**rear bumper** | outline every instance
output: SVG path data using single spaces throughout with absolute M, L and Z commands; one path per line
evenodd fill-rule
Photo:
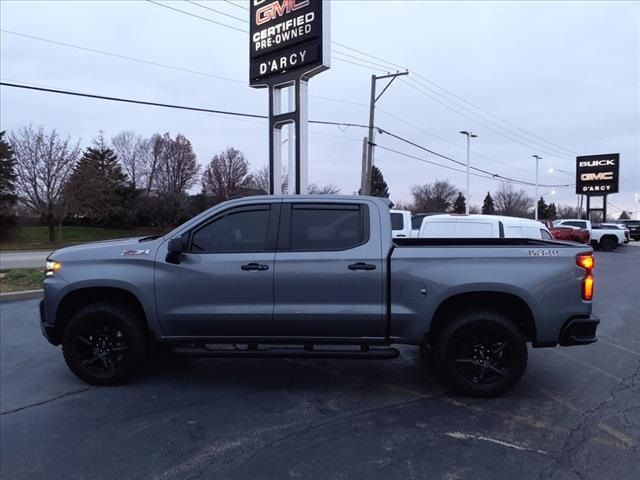
M 51 344 L 55 346 L 59 345 L 59 342 L 56 336 L 55 325 L 47 322 L 46 319 L 44 299 L 39 303 L 40 319 L 40 324 L 43 335 Z
M 600 319 L 596 316 L 591 316 L 589 317 L 574 317 L 567 321 L 561 330 L 558 343 L 562 346 L 566 346 L 585 345 L 593 343 L 597 341 L 596 332 Z

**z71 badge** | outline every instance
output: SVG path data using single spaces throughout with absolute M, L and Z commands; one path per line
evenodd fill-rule
M 150 249 L 143 249 L 145 250 L 140 249 L 136 249 L 130 250 L 132 249 L 126 249 L 122 251 L 121 256 L 134 256 L 147 255 L 150 253 Z
M 552 257 L 559 256 L 560 252 L 559 250 L 555 249 L 532 249 L 528 250 L 528 256 L 533 256 Z

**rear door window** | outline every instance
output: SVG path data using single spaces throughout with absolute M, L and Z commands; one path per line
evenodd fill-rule
M 344 250 L 352 248 L 364 243 L 368 236 L 365 230 L 365 214 L 369 213 L 364 205 L 303 204 L 293 204 L 291 209 L 289 242 L 288 249 L 298 251 Z

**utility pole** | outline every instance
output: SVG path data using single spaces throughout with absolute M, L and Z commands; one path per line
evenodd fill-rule
M 469 216 L 470 190 L 470 138 L 477 138 L 477 135 L 469 131 L 460 131 L 459 133 L 466 136 L 466 179 L 465 202 L 465 213 Z
M 542 158 L 542 157 L 536 154 L 532 155 L 532 157 L 536 159 L 536 174 L 535 187 L 535 191 L 534 216 L 535 220 L 538 220 L 538 204 L 539 200 L 538 196 L 539 180 L 539 162 Z
M 394 73 L 381 76 L 371 75 L 371 82 L 370 109 L 369 117 L 368 134 L 368 140 L 366 160 L 366 167 L 363 171 L 361 177 L 361 195 L 370 195 L 371 191 L 371 180 L 373 161 L 375 138 L 374 117 L 375 119 L 375 104 L 398 76 L 408 75 L 409 71 Z M 376 84 L 377 80 L 387 79 L 391 79 L 379 94 L 376 97 Z

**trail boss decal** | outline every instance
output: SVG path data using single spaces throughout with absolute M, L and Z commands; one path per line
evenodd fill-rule
M 328 22 L 323 15 L 327 4 L 322 0 L 250 0 L 250 85 L 255 86 L 263 86 L 287 72 L 297 72 L 309 76 L 328 68 L 328 45 L 325 49 L 325 44 L 328 40 Z
M 556 249 L 532 249 L 528 250 L 528 256 L 543 257 L 555 257 L 560 255 L 560 251 Z
M 576 193 L 587 195 L 604 195 L 618 192 L 618 183 L 620 154 L 616 154 L 594 155 L 577 157 L 576 162 Z

